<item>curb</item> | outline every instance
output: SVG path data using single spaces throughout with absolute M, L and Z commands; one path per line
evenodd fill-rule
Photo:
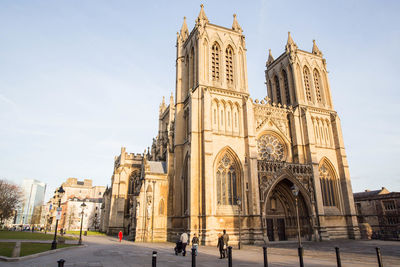
M 38 253 L 25 256 L 21 257 L 10 257 L 0 256 L 0 261 L 11 262 L 13 262 L 25 260 L 39 257 L 51 254 L 62 251 L 71 249 L 87 247 L 89 245 L 76 245 L 78 246 L 73 246 L 69 247 L 61 248 L 53 250 L 46 251 Z

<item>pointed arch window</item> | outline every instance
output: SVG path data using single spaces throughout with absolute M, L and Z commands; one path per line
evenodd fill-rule
M 159 203 L 159 215 L 164 215 L 164 212 L 165 208 L 164 207 L 164 202 L 162 198 Z
M 284 84 L 285 96 L 287 105 L 290 105 L 291 104 L 289 88 L 288 78 L 287 74 L 285 70 L 283 70 L 283 74 Z
M 226 80 L 228 84 L 233 84 L 233 50 L 229 45 L 226 49 L 225 54 L 226 72 Z
M 219 81 L 220 77 L 220 49 L 217 43 L 214 43 L 214 45 L 212 47 L 211 61 L 212 73 L 212 80 L 215 81 Z
M 308 101 L 312 101 L 311 93 L 310 80 L 310 73 L 307 67 L 304 67 L 303 73 L 305 86 L 306 96 L 306 97 Z
M 239 191 L 240 186 L 239 182 L 240 180 L 239 167 L 232 157 L 229 153 L 225 153 L 220 160 L 217 165 L 216 173 L 217 195 L 217 201 L 218 205 L 237 205 L 237 201 L 240 194 L 240 189 Z
M 330 165 L 329 165 L 325 162 L 324 162 L 320 165 L 319 170 L 319 172 L 321 187 L 323 201 L 323 205 L 326 206 L 337 206 L 338 204 L 338 200 L 337 202 L 338 196 L 337 197 L 338 187 L 338 181 Z
M 316 92 L 316 94 L 317 102 L 320 103 L 322 102 L 321 85 L 321 81 L 319 73 L 317 69 L 314 69 L 313 75 L 314 79 L 314 85 Z
M 279 79 L 276 75 L 274 79 L 275 80 L 276 94 L 277 99 L 277 103 L 282 103 L 280 88 Z

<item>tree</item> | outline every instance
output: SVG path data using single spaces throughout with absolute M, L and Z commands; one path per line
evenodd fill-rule
M 95 213 L 92 213 L 90 218 L 89 220 L 89 224 L 92 229 L 93 227 L 96 232 L 97 230 L 97 229 L 100 223 L 100 218 L 96 210 Z
M 0 182 L 0 224 L 2 224 L 13 215 L 15 210 L 18 208 L 21 203 L 22 199 L 22 191 L 21 187 L 17 185 L 1 179 Z

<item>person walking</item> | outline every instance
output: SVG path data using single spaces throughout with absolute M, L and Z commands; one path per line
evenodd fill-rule
M 183 252 L 182 255 L 185 256 L 186 256 L 186 248 L 188 241 L 189 238 L 187 233 L 185 232 L 183 232 L 180 237 L 180 241 L 182 242 L 182 248 Z
M 196 237 L 196 233 L 194 233 L 194 235 L 192 239 L 192 248 L 196 249 L 195 250 L 195 254 L 197 257 L 198 253 L 198 250 L 199 240 L 197 236 Z
M 119 241 L 121 244 L 122 237 L 123 239 L 123 235 L 122 231 L 119 231 L 118 238 L 119 236 Z
M 225 254 L 224 245 L 223 238 L 222 234 L 218 234 L 218 242 L 217 246 L 219 250 L 220 254 L 220 259 L 225 258 Z
M 228 251 L 227 251 L 229 239 L 229 235 L 227 234 L 225 228 L 223 231 L 223 241 L 224 245 L 225 255 L 228 256 Z

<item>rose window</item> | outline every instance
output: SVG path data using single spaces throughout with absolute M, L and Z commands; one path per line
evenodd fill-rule
M 283 154 L 285 153 L 284 146 L 275 136 L 268 134 L 260 137 L 257 141 L 258 152 L 258 156 L 260 159 L 272 161 L 283 161 L 285 155 Z

